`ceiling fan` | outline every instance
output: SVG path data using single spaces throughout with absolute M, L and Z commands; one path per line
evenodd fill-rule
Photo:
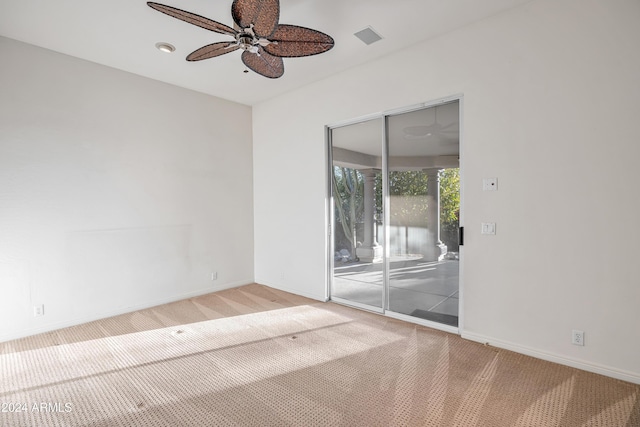
M 280 78 L 284 73 L 283 57 L 301 57 L 319 54 L 330 50 L 334 45 L 334 41 L 330 36 L 319 31 L 294 25 L 278 24 L 280 8 L 279 0 L 234 0 L 231 7 L 234 28 L 193 13 L 169 6 L 147 1 L 148 6 L 170 16 L 211 31 L 233 37 L 233 41 L 216 42 L 202 47 L 192 52 L 186 57 L 186 61 L 197 61 L 216 57 L 239 49 L 243 50 L 241 58 L 245 66 L 257 73 L 269 78 Z
M 459 131 L 457 127 L 459 123 L 455 122 L 444 125 L 440 124 L 437 117 L 438 107 L 434 107 L 434 116 L 433 123 L 429 125 L 421 125 L 405 127 L 403 130 L 405 139 L 411 140 L 416 139 L 425 139 L 434 136 L 451 137 L 456 135 Z

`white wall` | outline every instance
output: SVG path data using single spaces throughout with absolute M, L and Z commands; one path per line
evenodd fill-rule
M 252 134 L 244 124 L 251 121 L 251 108 L 165 84 L 0 37 L 0 268 L 0 340 L 4 340 L 253 281 Z M 33 318 L 31 306 L 44 303 L 45 317 Z M 218 280 L 211 281 L 211 271 L 218 271 Z
M 538 0 L 430 41 L 415 46 L 254 107 L 255 281 L 320 299 L 326 295 L 325 197 L 326 187 L 324 126 L 347 119 L 458 94 L 464 94 L 463 151 L 465 240 L 462 336 L 640 383 L 640 282 L 637 265 L 637 243 L 640 239 L 638 186 L 640 150 L 640 127 L 636 124 L 640 111 L 640 25 L 640 3 L 634 0 Z M 482 192 L 482 177 L 499 177 L 499 192 Z M 480 222 L 497 222 L 497 236 L 480 236 Z M 570 344 L 571 329 L 585 330 L 585 347 Z

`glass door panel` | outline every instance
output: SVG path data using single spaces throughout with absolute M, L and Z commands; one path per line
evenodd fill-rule
M 458 319 L 459 258 L 458 252 L 459 185 L 459 100 L 448 103 L 392 116 L 387 118 L 389 201 L 389 255 L 388 310 L 457 327 Z
M 382 205 L 382 118 L 331 129 L 330 138 L 332 162 L 331 191 L 333 209 L 332 230 L 332 242 L 333 248 L 331 296 L 349 303 L 378 311 L 383 310 L 384 281 L 383 266 L 384 252 L 383 248 Z

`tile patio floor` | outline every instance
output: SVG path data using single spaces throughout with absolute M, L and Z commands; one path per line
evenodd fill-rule
M 445 260 L 437 262 L 430 262 L 419 259 L 392 258 L 390 265 L 389 310 L 395 312 L 438 321 L 438 315 L 448 321 L 457 323 L 459 304 L 459 260 Z M 383 278 L 382 263 L 365 263 L 361 262 L 345 263 L 336 262 L 334 269 L 334 277 L 332 295 L 348 300 L 377 307 L 382 307 Z

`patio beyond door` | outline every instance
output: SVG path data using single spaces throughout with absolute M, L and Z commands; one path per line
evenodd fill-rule
M 335 301 L 426 324 L 434 323 L 445 328 L 457 328 L 459 307 L 459 265 L 460 255 L 458 237 L 460 215 L 459 132 L 459 99 L 329 129 L 331 168 L 331 278 L 330 295 Z

